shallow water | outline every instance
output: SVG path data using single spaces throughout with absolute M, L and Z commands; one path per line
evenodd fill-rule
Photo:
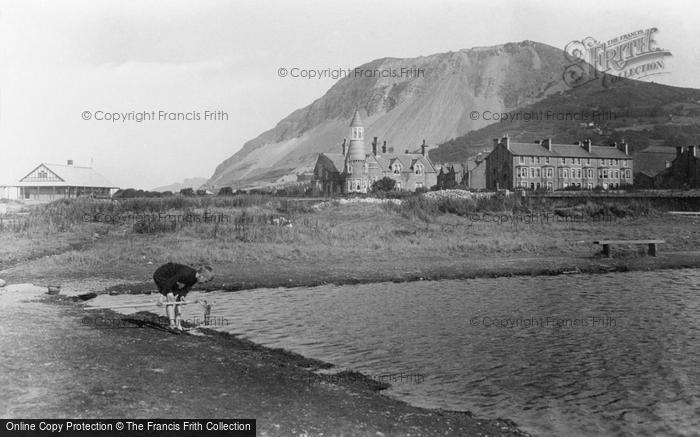
M 470 411 L 482 416 L 511 418 L 527 430 L 544 435 L 697 435 L 700 425 L 700 270 L 685 270 L 584 275 L 390 283 L 287 289 L 261 289 L 230 293 L 209 293 L 205 297 L 214 302 L 212 316 L 217 329 L 241 335 L 265 346 L 280 347 L 332 363 L 342 369 L 352 369 L 392 384 L 389 393 L 416 405 Z M 95 304 L 144 301 L 144 296 L 101 296 Z M 202 311 L 194 306 L 186 308 L 184 316 L 194 318 Z M 190 300 L 202 297 L 192 293 Z

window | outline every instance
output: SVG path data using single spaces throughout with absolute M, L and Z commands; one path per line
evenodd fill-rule
M 536 173 L 536 176 L 534 177 L 540 178 L 541 176 L 541 170 L 539 167 L 535 169 Z
M 417 163 L 416 165 L 415 163 L 414 170 L 416 175 L 420 175 L 423 174 L 423 166 L 421 163 Z
M 566 164 L 566 158 L 561 158 L 561 164 Z
M 400 190 L 402 189 L 401 182 L 396 182 L 395 188 L 397 189 L 395 190 Z
M 540 189 L 541 187 L 541 186 L 540 182 L 537 182 L 536 185 L 536 189 Z
M 614 173 L 614 178 L 618 179 L 619 177 L 619 170 L 615 170 Z
M 348 174 L 352 174 L 352 167 L 350 163 L 348 163 L 347 166 L 347 172 Z
M 519 158 L 519 164 L 524 164 L 524 157 L 522 156 L 517 157 Z
M 546 169 L 547 171 L 547 178 L 552 178 L 553 176 L 553 168 L 550 167 Z
M 590 190 L 593 189 L 593 184 L 589 182 L 586 187 Z
M 623 167 L 627 167 L 628 165 L 628 161 L 626 160 L 622 160 L 622 165 Z
M 563 177 L 563 168 L 559 167 L 561 168 L 558 168 L 558 177 L 561 178 Z
M 591 160 L 592 159 L 588 158 L 586 160 L 586 165 L 591 165 Z
M 576 158 L 576 164 L 579 165 L 581 164 L 581 160 L 580 158 Z
M 535 163 L 535 157 L 531 156 L 530 159 L 530 163 L 533 164 Z
M 631 178 L 631 170 L 627 169 L 626 171 L 625 169 L 626 176 L 628 179 Z
M 545 162 L 546 164 L 550 164 L 550 157 L 545 157 Z
M 416 182 L 415 187 L 416 189 L 423 188 L 423 182 Z
M 612 166 L 613 166 L 613 159 L 609 159 L 609 165 Z
M 618 160 L 616 159 L 614 159 L 614 166 L 617 166 L 618 164 Z
M 536 163 L 539 164 L 540 164 L 540 157 L 536 157 Z
M 608 171 L 607 169 L 603 169 L 602 172 L 602 177 L 603 179 L 607 179 L 608 177 Z
M 552 190 L 553 188 L 553 184 L 550 180 L 548 183 L 547 181 L 547 188 L 548 190 Z
M 605 165 L 605 159 L 600 159 L 599 162 L 600 160 L 600 165 L 603 166 Z
M 569 178 L 569 170 L 568 168 L 564 168 L 563 171 L 563 177 L 565 178 Z
M 593 177 L 593 169 L 591 168 L 590 167 L 587 171 L 587 177 L 592 179 Z
M 46 179 L 47 177 L 47 172 L 44 170 L 42 170 L 38 172 L 38 178 L 42 179 Z
M 394 163 L 392 166 L 393 173 L 396 174 L 400 174 L 401 170 L 401 165 L 398 163 Z
M 531 178 L 535 178 L 535 169 L 536 168 L 532 167 L 530 169 L 530 176 Z
M 580 179 L 581 177 L 581 170 L 580 168 L 576 170 L 576 178 Z

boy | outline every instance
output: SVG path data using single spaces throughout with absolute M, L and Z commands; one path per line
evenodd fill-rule
M 194 284 L 199 283 L 205 283 L 211 281 L 213 278 L 212 268 L 208 266 L 203 266 L 197 269 L 184 265 L 170 262 L 159 267 L 154 273 L 153 278 L 161 295 L 159 305 L 169 302 L 184 302 L 186 295 Z M 181 323 L 181 305 L 166 305 L 166 314 L 169 320 L 171 329 L 183 330 Z

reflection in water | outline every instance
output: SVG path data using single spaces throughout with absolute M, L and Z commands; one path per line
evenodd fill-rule
M 268 346 L 281 347 L 380 379 L 384 375 L 421 375 L 421 379 L 395 378 L 389 393 L 420 406 L 474 411 L 477 415 L 511 418 L 524 428 L 542 435 L 589 435 L 614 434 L 643 435 L 694 434 L 700 427 L 700 367 L 697 363 L 700 355 L 700 270 L 680 270 L 656 272 L 419 282 L 398 284 L 391 283 L 288 289 L 262 289 L 231 293 L 209 293 L 206 298 L 214 303 L 211 317 L 220 321 L 218 328 Z M 145 297 L 102 297 L 95 304 L 141 299 Z

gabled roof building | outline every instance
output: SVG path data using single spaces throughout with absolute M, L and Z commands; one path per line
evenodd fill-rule
M 15 185 L 6 187 L 7 197 L 23 200 L 44 202 L 64 198 L 69 198 L 87 195 L 103 197 L 109 197 L 117 187 L 100 174 L 90 167 L 73 166 L 73 160 L 68 160 L 66 165 L 51 164 L 43 163 L 34 168 Z
M 633 162 L 626 143 L 616 144 L 609 146 L 593 146 L 589 140 L 573 144 L 555 144 L 549 139 L 528 143 L 511 142 L 505 135 L 502 139 L 494 139 L 494 148 L 486 160 L 486 188 L 491 189 L 541 189 L 554 190 L 572 187 L 583 189 L 593 189 L 597 187 L 611 189 L 633 185 Z
M 385 177 L 393 179 L 398 190 L 414 190 L 422 188 L 429 188 L 437 184 L 437 173 L 426 152 L 427 145 L 423 142 L 418 153 L 412 153 L 408 149 L 403 153 L 394 153 L 393 148 L 387 149 L 386 140 L 379 149 L 377 136 L 373 139 L 371 153 L 366 152 L 364 138 L 364 127 L 358 110 L 354 115 L 350 124 L 350 142 L 343 141 L 341 148 L 341 153 L 321 153 L 318 158 L 314 170 L 313 186 L 316 193 L 326 195 L 358 193 L 366 193 L 370 190 L 373 183 Z

